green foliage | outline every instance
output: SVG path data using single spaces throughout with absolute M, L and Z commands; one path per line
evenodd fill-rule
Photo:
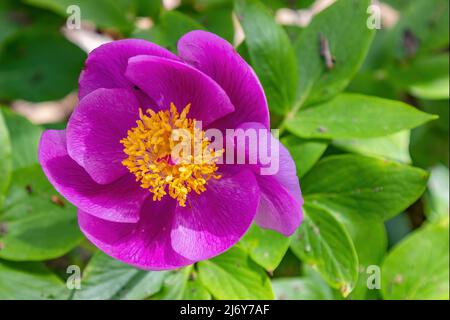
M 249 252 L 251 258 L 260 265 L 270 272 L 272 272 L 277 268 L 289 247 L 290 239 L 278 233 L 271 230 L 261 228 L 255 225 L 253 225 L 241 241 L 240 244 L 243 249 Z
M 236 1 L 236 11 L 245 33 L 246 39 L 246 43 L 252 64 L 260 80 L 265 88 L 270 110 L 276 114 L 283 114 L 290 109 L 293 103 L 295 96 L 297 81 L 297 74 L 295 56 L 294 50 L 287 35 L 281 26 L 276 24 L 273 17 L 270 13 L 259 1 L 247 0 Z
M 324 140 L 313 140 L 311 139 L 307 140 L 303 139 L 293 136 L 285 136 L 281 141 L 288 149 L 296 164 L 297 172 L 299 178 L 303 177 L 314 165 L 320 158 L 326 150 L 328 145 L 328 141 Z
M 168 272 L 149 272 L 137 269 L 116 260 L 102 253 L 99 252 L 93 256 L 85 269 L 81 280 L 82 286 L 80 290 L 75 291 L 72 299 L 80 299 L 84 300 L 91 299 L 121 299 L 125 300 L 132 299 L 144 299 L 156 293 L 162 288 L 163 282 Z
M 82 19 L 90 21 L 102 28 L 107 28 L 122 32 L 127 32 L 131 31 L 133 25 L 131 20 L 127 19 L 127 15 L 123 12 L 130 11 L 131 5 L 133 5 L 132 1 L 97 0 L 96 1 L 84 0 L 26 0 L 25 3 L 42 8 L 48 9 L 65 17 L 72 13 L 67 9 L 71 6 L 75 5 L 79 7 Z
M 425 200 L 425 213 L 430 221 L 434 222 L 438 222 L 443 221 L 449 217 L 449 169 L 442 165 L 438 165 L 431 169 L 431 176 L 429 182 L 429 188 L 426 195 Z
M 157 294 L 151 297 L 151 299 L 162 300 L 211 300 L 211 295 L 199 280 L 195 272 L 193 272 L 192 267 L 187 267 L 179 270 L 172 271 L 165 279 L 162 290 Z
M 302 190 L 306 202 L 321 206 L 342 215 L 364 215 L 364 217 L 385 220 L 391 218 L 406 208 L 420 197 L 425 190 L 428 177 L 428 173 L 424 170 L 390 161 L 355 155 L 338 155 L 324 158 L 302 180 Z
M 367 27 L 369 0 L 339 0 L 314 17 L 307 27 L 282 26 L 276 22 L 275 13 L 279 8 L 309 9 L 313 0 L 185 0 L 176 10 L 166 10 L 160 0 L 98 0 L 3 0 L 0 4 L 0 117 L 0 299 L 183 299 L 192 300 L 223 299 L 449 299 L 449 195 L 449 71 L 449 2 L 445 0 L 383 0 L 399 12 L 399 20 L 394 26 L 375 31 Z M 181 269 L 164 271 L 146 271 L 122 263 L 100 252 L 84 238 L 78 227 L 76 209 L 57 193 L 43 173 L 37 158 L 39 140 L 44 128 L 65 128 L 66 122 L 37 126 L 15 112 L 17 99 L 35 102 L 58 100 L 77 89 L 77 81 L 87 55 L 60 32 L 70 14 L 68 5 L 79 5 L 82 22 L 115 39 L 130 37 L 147 39 L 176 53 L 178 39 L 187 32 L 200 29 L 211 31 L 227 39 L 253 68 L 261 81 L 269 104 L 272 127 L 280 129 L 282 142 L 290 152 L 295 163 L 304 198 L 303 223 L 290 238 L 253 224 L 237 245 L 218 256 Z M 69 265 L 81 266 L 81 290 L 69 290 L 64 281 L 72 281 Z M 371 267 L 381 267 L 381 289 L 368 288 Z M 235 23 L 242 27 L 244 42 L 236 43 Z M 138 16 L 151 19 L 150 29 L 137 23 Z M 401 230 L 398 221 L 409 226 Z
M 448 219 L 441 224 L 433 224 L 427 225 L 414 232 L 403 241 L 396 246 L 385 259 L 382 270 L 383 275 L 382 292 L 385 299 L 416 299 L 420 300 L 429 299 L 449 299 L 449 234 Z
M 407 30 L 413 34 L 420 44 L 417 49 L 417 55 L 426 54 L 435 50 L 448 46 L 449 42 L 449 2 L 446 0 L 418 0 L 414 1 L 409 1 L 403 10 L 399 21 L 391 32 L 387 35 L 387 39 L 383 45 L 384 54 L 390 58 L 403 59 L 409 55 L 402 40 L 404 36 L 404 32 Z
M 345 88 L 362 63 L 372 40 L 374 32 L 365 26 L 368 17 L 366 12 L 371 0 L 362 0 L 360 1 L 338 1 L 315 17 L 309 26 L 302 31 L 294 45 L 298 63 L 299 81 L 297 89 L 299 101 L 313 103 L 326 100 Z M 329 71 L 326 66 L 320 53 L 324 47 L 324 41 L 328 42 L 329 52 L 335 62 Z
M 77 226 L 76 208 L 61 198 L 53 187 L 48 181 L 37 161 L 37 144 L 42 130 L 20 117 L 5 109 L 0 111 L 0 115 L 4 115 L 6 127 L 10 128 L 10 134 L 11 148 L 13 156 L 11 181 L 6 191 L 2 193 L 4 198 L 3 205 L 0 209 L 0 241 L 1 245 L 0 258 L 16 261 L 40 261 L 59 257 L 78 245 L 83 238 Z
M 277 300 L 332 300 L 333 298 L 331 289 L 323 282 L 318 279 L 308 278 L 281 278 L 275 279 L 272 283 L 275 294 Z
M 358 268 L 358 258 L 354 246 L 348 233 L 335 217 L 328 211 L 312 205 L 304 205 L 304 210 L 305 216 L 303 224 L 301 225 L 292 239 L 291 247 L 296 255 L 303 261 L 314 267 L 320 273 L 330 286 L 340 290 L 340 291 L 345 298 L 352 290 L 357 280 Z
M 200 280 L 216 299 L 273 299 L 273 293 L 269 278 L 262 268 L 261 268 L 254 262 L 250 258 L 244 251 L 238 248 L 231 248 L 228 252 L 210 260 L 202 261 L 198 263 L 198 271 Z
M 411 163 L 411 158 L 409 153 L 410 135 L 410 130 L 405 130 L 394 134 L 381 137 L 373 138 L 338 139 L 333 141 L 333 145 L 346 151 L 352 152 L 364 155 L 375 157 L 385 158 L 398 161 L 404 163 Z
M 41 263 L 16 263 L 0 260 L 0 299 L 17 300 L 23 300 L 27 299 L 31 300 L 56 299 L 62 299 L 67 298 L 67 290 L 60 279 Z
M 286 122 L 287 129 L 297 136 L 305 138 L 324 138 L 331 139 L 364 138 L 384 136 L 398 132 L 402 130 L 413 128 L 431 120 L 436 119 L 436 117 L 425 113 L 418 110 L 401 102 L 378 98 L 353 94 L 340 94 L 333 99 L 318 106 L 301 111 L 293 118 Z
M 12 176 L 12 181 L 0 215 L 0 224 L 3 230 L 0 239 L 2 243 L 2 250 L 0 250 L 0 258 L 18 261 L 29 261 L 44 260 L 59 257 L 73 248 L 83 239 L 77 225 L 76 208 L 60 198 L 43 173 L 39 165 L 35 165 L 23 169 L 15 170 Z
M 2 173 L 2 177 L 0 181 L 0 207 L 2 204 L 4 199 L 4 195 L 6 191 L 9 184 L 12 168 L 12 161 L 11 146 L 8 129 L 3 116 L 0 112 L 0 172 Z
M 7 128 L 11 137 L 11 144 L 14 151 L 12 155 L 13 169 L 15 170 L 27 167 L 38 163 L 36 150 L 38 149 L 38 144 L 43 130 L 39 126 L 35 126 L 23 117 L 17 115 L 5 108 L 1 108 L 0 112 L 3 116 L 5 120 Z
M 79 73 L 83 66 L 83 62 L 86 57 L 82 50 L 54 31 L 32 30 L 20 32 L 6 41 L 3 49 L 0 53 L 0 99 L 11 100 L 20 98 L 32 101 L 43 101 L 60 99 L 76 88 Z

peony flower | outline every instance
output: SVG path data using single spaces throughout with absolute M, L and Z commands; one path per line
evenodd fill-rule
M 253 222 L 264 228 L 272 229 L 287 236 L 293 233 L 301 222 L 303 201 L 294 163 L 288 151 L 269 133 L 268 143 L 258 144 L 258 150 L 245 149 L 246 159 L 266 148 L 279 148 L 279 170 L 273 175 L 261 175 L 263 163 L 221 164 L 220 157 L 225 157 L 229 149 L 212 150 L 212 140 L 205 135 L 205 129 L 216 128 L 221 132 L 236 128 L 269 131 L 269 114 L 266 99 L 260 82 L 252 69 L 228 42 L 213 34 L 202 31 L 194 31 L 183 36 L 178 43 L 179 57 L 150 42 L 135 39 L 119 40 L 104 45 L 91 52 L 79 80 L 79 103 L 70 118 L 66 130 L 48 130 L 43 133 L 39 148 L 39 160 L 48 179 L 65 198 L 77 207 L 80 228 L 89 240 L 108 255 L 142 269 L 157 270 L 177 268 L 219 255 L 238 242 Z M 175 161 L 171 155 L 174 144 L 170 136 L 175 129 L 184 129 L 190 136 L 199 138 L 201 151 L 210 156 L 193 163 Z M 204 128 L 198 129 L 196 125 L 200 120 Z

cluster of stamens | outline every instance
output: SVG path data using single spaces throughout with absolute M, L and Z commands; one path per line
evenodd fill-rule
M 136 181 L 140 182 L 142 188 L 148 189 L 153 195 L 153 200 L 160 200 L 167 194 L 178 201 L 180 206 L 186 206 L 187 196 L 192 191 L 199 194 L 205 191 L 208 180 L 212 178 L 220 179 L 220 175 L 214 174 L 218 170 L 217 163 L 219 157 L 223 154 L 223 150 L 212 150 L 209 146 L 211 141 L 205 136 L 205 132 L 196 126 L 196 120 L 187 118 L 191 105 L 187 105 L 179 114 L 175 105 L 171 103 L 170 110 L 156 112 L 148 109 L 145 115 L 140 109 L 140 120 L 136 120 L 137 126 L 129 130 L 127 137 L 120 141 L 124 146 L 124 152 L 128 157 L 122 163 L 132 173 L 136 176 Z

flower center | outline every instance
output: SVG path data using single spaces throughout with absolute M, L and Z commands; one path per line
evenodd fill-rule
M 141 187 L 149 190 L 153 195 L 153 200 L 160 200 L 167 194 L 178 201 L 181 206 L 186 206 L 187 196 L 192 190 L 199 194 L 205 191 L 208 180 L 212 178 L 220 179 L 220 175 L 214 174 L 218 169 L 217 164 L 218 158 L 223 154 L 223 150 L 215 151 L 209 148 L 210 142 L 206 136 L 204 131 L 197 127 L 195 119 L 186 118 L 191 105 L 187 105 L 180 114 L 172 102 L 170 110 L 155 112 L 149 108 L 145 114 L 140 110 L 140 120 L 136 120 L 137 126 L 127 131 L 128 136 L 119 142 L 124 145 L 124 152 L 129 157 L 121 162 L 132 173 L 136 176 L 136 181 L 141 182 Z

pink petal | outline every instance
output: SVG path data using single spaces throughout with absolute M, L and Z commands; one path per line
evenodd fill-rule
M 126 222 L 134 222 L 138 220 L 141 206 L 145 198 L 149 195 L 149 191 L 141 188 L 135 180 L 133 175 L 128 174 L 108 185 L 101 185 L 92 180 L 85 170 L 80 166 L 68 155 L 66 145 L 66 135 L 65 130 L 60 131 L 56 130 L 47 130 L 42 135 L 39 147 L 39 160 L 44 172 L 57 191 L 61 193 L 64 197 L 78 208 L 91 214 L 107 220 Z

